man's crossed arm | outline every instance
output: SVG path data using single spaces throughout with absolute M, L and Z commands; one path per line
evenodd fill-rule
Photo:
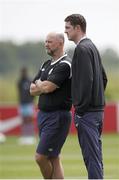
M 30 90 L 30 94 L 33 96 L 38 96 L 42 94 L 45 94 L 50 93 L 56 90 L 58 87 L 57 85 L 50 81 L 44 80 L 46 81 L 36 80 L 35 83 L 31 83 Z

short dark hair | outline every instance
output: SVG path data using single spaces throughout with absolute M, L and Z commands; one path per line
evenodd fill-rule
M 66 22 L 70 22 L 72 26 L 76 27 L 74 26 L 79 25 L 80 25 L 81 29 L 85 34 L 86 30 L 86 21 L 84 17 L 80 14 L 72 14 L 68 16 L 67 16 L 64 21 Z

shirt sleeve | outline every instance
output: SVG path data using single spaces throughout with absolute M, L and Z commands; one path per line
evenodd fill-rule
M 44 66 L 46 62 L 44 62 L 41 66 L 38 72 L 32 81 L 32 83 L 35 83 L 36 80 L 40 79 L 41 75 L 42 69 Z
M 39 70 L 39 71 L 32 81 L 32 83 L 36 83 L 34 82 L 39 79 L 41 74 L 41 70 Z
M 55 67 L 54 67 L 51 73 L 51 75 L 50 73 L 47 80 L 52 82 L 58 86 L 59 88 L 63 82 L 67 79 L 70 78 L 71 74 L 71 63 L 67 61 L 62 61 Z

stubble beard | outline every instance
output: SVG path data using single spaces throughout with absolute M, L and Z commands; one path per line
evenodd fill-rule
M 55 53 L 55 50 L 46 50 L 48 55 L 51 55 L 49 56 L 53 57 Z

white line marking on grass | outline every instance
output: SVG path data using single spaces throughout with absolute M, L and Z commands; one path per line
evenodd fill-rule
M 36 171 L 35 166 L 27 165 L 29 164 L 25 165 L 20 164 L 22 165 L 19 164 L 14 167 L 14 164 L 13 166 L 9 166 L 9 169 L 7 169 L 8 173 L 10 171 L 18 171 L 16 172 L 22 171 L 23 173 L 24 169 L 26 172 L 27 170 L 30 171 Z M 8 165 L 4 165 L 4 167 L 2 165 L 2 169 L 6 169 L 5 168 L 8 167 Z
M 24 156 L 18 156 L 20 157 L 16 156 L 9 156 L 3 155 L 5 156 L 0 157 L 0 161 L 13 161 L 11 162 L 18 161 L 35 161 L 35 158 L 30 156 L 29 157 L 27 156 L 28 157 Z
M 7 161 L 33 161 L 31 160 L 35 161 L 35 160 L 34 156 L 30 156 L 26 155 L 28 156 L 18 155 L 20 156 L 16 155 L 11 155 L 1 154 L 0 156 L 0 160 Z M 68 155 L 64 154 L 61 156 L 62 161 L 63 160 L 74 160 L 81 161 L 83 160 L 82 156 L 69 154 Z M 115 153 L 110 155 L 110 153 L 103 153 L 103 157 L 106 161 L 108 159 L 119 160 L 119 156 L 115 156 L 117 155 Z

